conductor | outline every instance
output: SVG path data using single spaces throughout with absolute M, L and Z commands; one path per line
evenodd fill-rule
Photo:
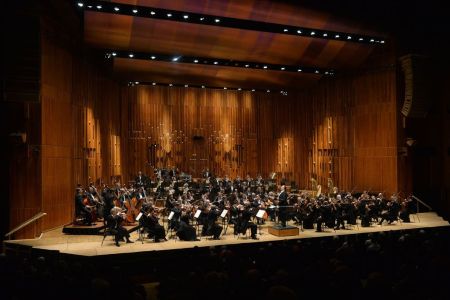
M 287 217 L 287 216 L 288 196 L 285 185 L 282 185 L 281 187 L 281 191 L 278 197 L 279 213 L 279 218 L 282 227 L 286 227 Z

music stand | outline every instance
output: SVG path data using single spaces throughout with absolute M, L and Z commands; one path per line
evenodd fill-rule
M 225 236 L 228 226 L 229 221 L 228 223 L 227 221 L 225 225 L 226 218 L 228 211 L 227 209 L 223 209 L 223 210 L 220 216 L 222 219 L 222 226 L 226 228 L 225 229 L 222 233 L 222 237 L 224 234 Z
M 197 234 L 198 237 L 201 237 L 201 234 L 199 224 L 199 218 L 202 211 L 199 209 L 197 209 L 196 213 L 194 215 L 194 219 L 196 220 Z
M 168 219 L 168 230 L 169 238 L 173 238 L 174 237 L 173 230 L 172 226 L 171 226 L 170 222 L 173 218 L 175 213 L 172 210 L 169 214 Z M 176 240 L 176 235 L 175 238 Z
M 138 223 L 138 229 L 139 239 L 143 245 L 144 242 L 143 234 L 142 232 L 144 229 L 140 223 L 139 221 L 141 218 L 143 214 L 141 211 L 136 217 L 135 219 Z
M 257 221 L 259 218 L 260 222 L 256 222 L 259 223 L 258 226 L 258 234 L 261 235 L 262 235 L 261 230 L 261 224 L 264 219 L 264 215 L 266 214 L 266 211 L 262 209 L 259 209 L 256 215 Z

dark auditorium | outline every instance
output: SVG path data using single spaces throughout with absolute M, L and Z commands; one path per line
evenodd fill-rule
M 385 300 L 389 299 L 436 300 L 449 298 L 450 258 L 450 23 L 444 0 L 372 0 L 9 0 L 2 2 L 2 77 L 0 106 L 3 178 L 0 182 L 3 198 L 0 219 L 0 298 L 7 300 L 100 300 L 245 299 L 276 300 L 332 299 Z

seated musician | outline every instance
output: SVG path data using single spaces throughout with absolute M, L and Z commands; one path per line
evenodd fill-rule
M 153 238 L 155 242 L 160 242 L 161 239 L 167 241 L 164 227 L 163 226 L 159 224 L 158 210 L 157 209 L 153 207 L 149 207 L 148 209 L 148 213 L 144 214 L 143 215 L 140 220 L 140 223 L 143 228 L 148 232 L 148 238 Z
M 189 224 L 189 215 L 185 214 L 181 216 L 179 225 L 176 233 L 180 240 L 185 241 L 198 241 L 195 228 Z
M 378 224 L 380 225 L 382 224 L 384 220 L 388 221 L 388 224 L 392 224 L 391 223 L 398 220 L 398 217 L 400 209 L 400 204 L 398 203 L 396 198 L 392 199 L 387 203 L 386 208 L 388 210 L 384 210 L 381 214 L 381 219 Z
M 177 231 L 178 228 L 180 224 L 181 210 L 181 203 L 177 201 L 176 200 L 173 208 L 172 208 L 170 212 L 173 212 L 173 214 L 172 218 L 168 221 L 169 223 L 169 229 L 171 229 Z
M 85 225 L 90 226 L 92 223 L 92 216 L 91 209 L 87 204 L 86 200 L 87 202 L 86 196 L 83 192 L 83 189 L 79 185 L 76 190 L 75 201 L 75 215 L 76 219 L 80 219 L 82 220 L 82 224 Z
M 204 211 L 203 210 L 204 218 L 202 232 L 202 236 L 213 236 L 213 239 L 218 240 L 220 239 L 220 235 L 223 229 L 224 228 L 220 225 L 216 223 L 217 219 L 220 214 L 219 210 L 215 206 L 208 204 L 207 206 L 206 204 Z
M 251 232 L 251 238 L 255 240 L 259 239 L 256 237 L 257 231 L 257 225 L 250 221 L 251 217 L 253 216 L 252 209 L 250 202 L 245 202 L 244 205 L 240 205 L 239 208 L 240 208 L 240 212 L 239 217 L 237 223 L 234 228 L 234 231 L 235 235 L 240 234 L 238 233 L 245 234 L 247 230 L 248 229 L 250 228 Z
M 130 239 L 130 235 L 126 228 L 122 226 L 123 220 L 124 220 L 126 216 L 122 211 L 122 209 L 118 207 L 115 207 L 111 209 L 111 214 L 107 216 L 105 220 L 105 224 L 115 236 L 115 245 L 119 247 L 120 246 L 119 241 L 126 239 L 126 243 L 133 243 Z

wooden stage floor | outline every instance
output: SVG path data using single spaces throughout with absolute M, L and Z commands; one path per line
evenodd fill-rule
M 290 239 L 299 239 L 366 233 L 396 230 L 403 230 L 435 227 L 450 226 L 448 222 L 443 219 L 433 212 L 429 212 L 411 216 L 412 223 L 394 223 L 388 226 L 385 222 L 382 226 L 376 225 L 364 228 L 360 226 L 345 230 L 332 230 L 328 229 L 324 232 L 317 232 L 311 228 L 300 232 L 299 236 L 281 237 L 274 236 L 268 233 L 268 227 L 272 225 L 271 223 L 261 226 L 261 235 L 258 235 L 259 240 L 253 240 L 249 238 L 243 237 L 236 238 L 233 234 L 233 228 L 229 227 L 227 231 L 227 235 L 222 236 L 221 240 L 208 240 L 202 237 L 200 241 L 191 242 L 169 239 L 169 241 L 159 243 L 155 243 L 151 240 L 145 239 L 143 244 L 138 240 L 138 234 L 136 231 L 131 233 L 131 239 L 136 242 L 129 244 L 122 242 L 120 247 L 116 247 L 111 236 L 106 237 L 102 247 L 101 244 L 103 237 L 102 235 L 67 235 L 62 232 L 62 228 L 58 228 L 47 232 L 42 235 L 40 239 L 16 240 L 4 241 L 5 249 L 38 249 L 42 251 L 48 250 L 71 255 L 92 257 L 97 256 L 121 254 L 142 253 L 148 252 L 181 249 L 197 247 L 206 247 L 235 244 L 280 241 Z

